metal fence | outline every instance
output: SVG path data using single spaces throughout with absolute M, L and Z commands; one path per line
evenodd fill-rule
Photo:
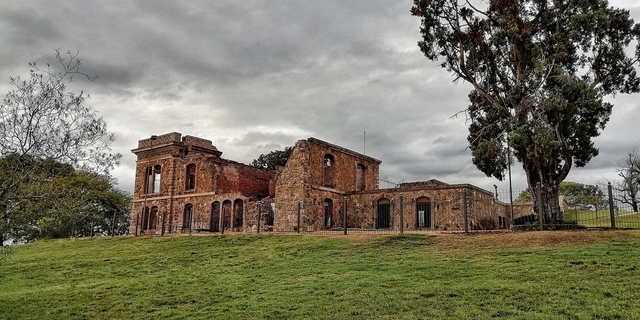
M 542 201 L 532 201 L 541 197 L 538 191 L 530 192 L 526 189 L 497 191 L 493 197 L 480 194 L 474 194 L 465 190 L 460 200 L 460 208 L 455 216 L 451 217 L 447 228 L 432 223 L 425 228 L 417 228 L 418 221 L 407 217 L 415 213 L 400 210 L 399 216 L 394 217 L 390 227 L 376 228 L 349 227 L 349 211 L 342 220 L 340 224 L 331 228 L 310 230 L 300 226 L 295 229 L 297 233 L 331 235 L 364 234 L 438 233 L 456 233 L 495 232 L 517 230 L 562 230 L 596 228 L 635 229 L 640 229 L 640 213 L 637 208 L 623 191 L 615 190 L 609 185 L 597 185 L 598 192 L 586 200 L 577 202 L 568 201 L 562 194 L 558 200 L 561 208 L 560 214 L 555 220 L 550 221 L 541 214 L 543 205 Z M 434 208 L 439 205 L 439 199 L 435 198 L 431 204 Z M 530 194 L 519 197 L 522 192 Z M 431 215 L 440 214 L 437 210 Z M 344 221 L 348 221 L 345 229 Z M 512 197 L 514 202 L 509 201 Z
M 589 194 L 569 200 L 561 194 L 559 201 L 561 209 L 561 215 L 557 221 L 551 222 L 544 218 L 538 213 L 543 211 L 539 208 L 533 208 L 534 203 L 538 206 L 544 206 L 543 201 L 530 202 L 533 210 L 528 214 L 515 215 L 512 221 L 513 229 L 574 229 L 597 228 L 636 229 L 640 229 L 640 214 L 637 207 L 629 199 L 627 191 L 614 189 L 609 185 L 595 185 L 596 189 Z M 539 192 L 535 191 L 531 193 L 531 197 L 540 197 Z M 527 189 L 521 192 L 529 192 Z

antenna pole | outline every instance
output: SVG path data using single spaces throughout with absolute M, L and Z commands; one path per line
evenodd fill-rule
M 366 155 L 366 131 L 364 131 L 363 140 L 363 154 Z

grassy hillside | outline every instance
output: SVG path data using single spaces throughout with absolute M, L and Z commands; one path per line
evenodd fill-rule
M 489 318 L 552 319 L 640 319 L 640 231 L 581 231 L 577 232 L 543 232 L 472 235 L 431 235 L 326 237 L 293 235 L 189 236 L 158 238 L 113 238 L 40 241 L 15 248 L 12 258 L 0 266 L 0 319 L 203 319 L 362 318 L 403 319 L 426 318 L 474 319 Z

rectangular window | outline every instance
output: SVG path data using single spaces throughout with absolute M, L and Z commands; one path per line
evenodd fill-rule
M 188 190 L 195 190 L 196 186 L 196 165 L 194 164 L 189 164 L 186 168 L 186 184 L 185 189 Z

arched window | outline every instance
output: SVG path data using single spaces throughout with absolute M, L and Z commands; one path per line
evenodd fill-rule
M 325 154 L 324 157 L 323 165 L 324 169 L 323 174 L 323 182 L 324 186 L 333 188 L 334 187 L 335 187 L 334 183 L 335 159 L 333 155 L 329 154 Z
M 333 212 L 333 201 L 328 198 L 324 200 L 324 227 L 327 229 L 332 227 L 335 222 L 334 223 Z
M 365 189 L 365 166 L 362 164 L 358 164 L 356 170 L 356 189 L 357 191 L 361 191 Z
M 195 190 L 196 186 L 196 165 L 194 164 L 188 164 L 186 168 L 185 186 L 185 190 Z
M 386 229 L 390 228 L 391 224 L 391 210 L 390 200 L 383 198 L 378 201 L 377 206 L 377 211 L 376 228 L 381 229 Z
M 429 197 L 420 197 L 416 199 L 416 228 L 420 229 L 425 228 L 431 228 L 431 205 Z
M 186 204 L 184 208 L 183 221 L 182 228 L 185 229 L 191 229 L 191 224 L 193 217 L 194 212 L 192 204 Z

